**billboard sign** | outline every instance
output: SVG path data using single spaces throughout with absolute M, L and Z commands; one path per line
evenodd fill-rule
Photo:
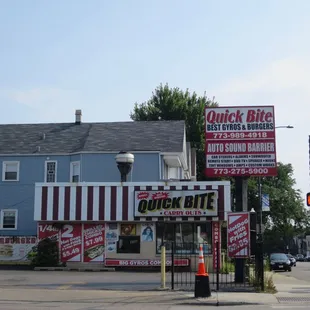
M 162 190 L 164 191 L 135 191 L 135 216 L 142 217 L 163 217 L 167 216 L 176 217 L 188 216 L 192 217 L 199 216 L 218 216 L 218 190 L 183 190 L 168 191 Z
M 273 176 L 277 175 L 276 147 L 275 134 L 275 118 L 273 106 L 256 106 L 248 107 L 243 106 L 239 107 L 205 107 L 205 133 L 206 145 L 205 149 L 206 157 L 206 167 L 205 174 L 209 177 L 246 176 Z
M 235 258 L 246 258 L 250 256 L 250 216 L 249 212 L 243 212 L 235 213 L 237 212 L 228 213 L 227 241 L 228 253 L 228 257 Z

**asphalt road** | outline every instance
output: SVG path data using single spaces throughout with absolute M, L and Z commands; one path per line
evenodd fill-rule
M 95 272 L 47 271 L 24 271 L 0 270 L 0 287 L 4 288 L 17 287 L 31 289 L 72 289 L 105 290 L 134 290 L 141 291 L 158 289 L 160 286 L 160 273 L 122 272 Z
M 193 293 L 183 292 L 171 292 L 151 291 L 160 287 L 160 273 L 104 272 L 84 272 L 24 271 L 0 270 L 0 310 L 25 310 L 53 309 L 70 310 L 97 310 L 101 309 L 112 310 L 123 309 L 166 310 L 184 310 L 196 308 L 218 309 L 214 299 L 209 302 L 201 302 L 193 298 Z M 297 282 L 296 278 L 310 283 L 310 263 L 299 263 L 291 272 L 281 273 L 277 276 L 278 283 L 282 283 L 289 294 L 293 284 L 300 294 L 300 287 L 305 291 L 306 286 Z M 221 309 L 239 310 L 294 309 L 309 309 L 310 305 L 297 302 L 290 304 L 286 302 L 278 303 L 274 296 L 272 302 L 261 305 L 254 305 L 235 302 L 228 304 L 224 302 L 219 305 Z M 237 298 L 237 294 L 231 293 L 230 297 Z M 302 294 L 309 296 L 309 290 L 307 286 L 307 292 Z M 225 292 L 220 299 L 225 300 Z M 291 297 L 298 296 L 291 292 Z M 262 297 L 265 301 L 268 296 Z M 259 297 L 259 301 L 263 300 Z
M 297 263 L 296 267 L 293 267 L 291 274 L 291 276 L 295 277 L 296 279 L 304 281 L 309 281 L 310 283 L 310 262 L 297 262 Z

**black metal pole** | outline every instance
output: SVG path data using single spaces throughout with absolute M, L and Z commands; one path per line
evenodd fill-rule
M 242 212 L 243 210 L 243 184 L 244 178 L 240 177 L 236 177 L 235 180 L 235 197 L 236 201 L 235 206 L 235 211 L 238 212 Z M 245 282 L 244 267 L 245 269 L 245 259 L 243 258 L 236 258 L 235 261 L 235 283 L 239 283 L 240 284 Z
M 122 173 L 121 176 L 121 182 L 126 182 L 127 180 L 127 174 Z
M 219 291 L 220 277 L 220 246 L 219 242 L 216 243 L 217 253 L 217 266 L 216 283 L 216 290 Z
M 171 255 L 171 289 L 174 290 L 174 271 L 175 265 L 174 258 L 174 254 L 175 248 L 174 243 L 172 240 L 171 247 L 171 252 L 172 250 Z
M 258 236 L 259 240 L 257 241 L 260 243 L 259 250 L 259 273 L 261 290 L 264 291 L 264 258 L 263 239 L 263 220 L 262 201 L 262 186 L 261 177 L 259 177 L 258 180 L 259 203 L 259 208 L 258 212 L 259 216 L 259 223 L 258 228 L 259 226 Z

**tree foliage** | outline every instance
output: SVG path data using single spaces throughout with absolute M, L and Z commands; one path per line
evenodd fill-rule
M 170 88 L 167 83 L 164 85 L 160 84 L 155 90 L 149 100 L 140 104 L 136 103 L 135 104 L 133 111 L 130 115 L 131 119 L 135 121 L 180 120 L 184 120 L 186 125 L 187 137 L 188 141 L 191 142 L 192 147 L 196 148 L 197 152 L 197 180 L 206 180 L 204 175 L 205 159 L 204 122 L 204 110 L 206 106 L 218 106 L 218 104 L 209 99 L 205 94 L 202 96 L 198 96 L 195 92 L 190 93 L 188 89 L 184 91 L 178 88 Z
M 287 246 L 291 249 L 293 246 L 293 237 L 306 230 L 309 225 L 309 213 L 304 206 L 304 200 L 302 197 L 300 190 L 295 188 L 296 182 L 293 176 L 294 172 L 292 165 L 288 164 L 278 163 L 277 172 L 279 173 L 274 177 L 262 177 L 261 181 L 262 185 L 262 193 L 269 194 L 270 204 L 270 212 L 263 212 L 263 221 L 266 226 L 265 239 L 266 247 L 275 250 L 279 248 L 283 251 Z M 249 185 L 248 194 L 249 208 L 257 209 L 259 203 L 258 190 L 258 183 L 257 178 L 249 178 Z
M 188 141 L 197 149 L 197 181 L 212 180 L 204 176 L 205 164 L 205 146 L 204 123 L 204 111 L 205 107 L 218 106 L 218 103 L 211 100 L 205 94 L 199 97 L 195 92 L 191 93 L 188 90 L 184 91 L 178 88 L 170 88 L 168 84 L 164 85 L 160 84 L 152 94 L 151 98 L 147 101 L 139 104 L 135 103 L 133 111 L 130 115 L 131 119 L 135 121 L 176 120 L 185 120 Z M 278 163 L 278 175 L 275 177 L 262 177 L 262 192 L 270 195 L 270 204 L 271 208 L 270 212 L 264 212 L 264 222 L 266 225 L 265 238 L 266 246 L 270 248 L 279 248 L 282 250 L 292 242 L 292 238 L 297 234 L 309 228 L 309 214 L 305 209 L 301 192 L 295 188 L 296 183 L 293 177 L 293 168 L 291 164 Z M 248 200 L 249 211 L 252 207 L 257 210 L 259 202 L 257 178 L 249 177 Z M 232 186 L 232 194 L 235 189 L 233 178 L 229 178 Z

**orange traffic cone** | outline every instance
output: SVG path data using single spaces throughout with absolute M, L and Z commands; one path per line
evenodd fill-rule
M 201 245 L 200 245 L 199 250 L 199 257 L 198 266 L 198 270 L 196 275 L 199 276 L 208 276 L 208 273 L 206 272 L 204 260 L 203 250 L 203 246 Z
M 205 266 L 203 252 L 203 248 L 201 244 L 199 248 L 199 253 L 198 270 L 195 277 L 195 285 L 194 294 L 195 298 L 199 298 L 210 297 L 211 295 L 211 291 L 210 287 L 209 276 L 207 272 L 206 271 Z

